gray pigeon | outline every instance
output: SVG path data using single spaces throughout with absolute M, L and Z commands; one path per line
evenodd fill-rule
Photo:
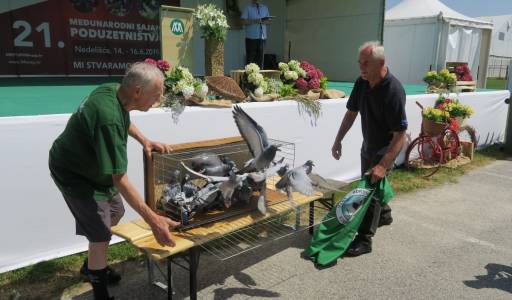
M 235 104 L 233 112 L 233 117 L 241 135 L 245 141 L 253 157 L 254 158 L 246 163 L 244 167 L 236 173 L 240 174 L 257 171 L 261 171 L 269 167 L 279 149 L 276 145 L 269 145 L 268 139 L 264 129 L 253 120 L 243 109 L 236 105 Z
M 277 189 L 284 190 L 287 192 L 288 200 L 294 205 L 292 191 L 296 191 L 302 194 L 309 196 L 313 195 L 315 191 L 313 187 L 312 182 L 308 175 L 310 174 L 314 165 L 312 161 L 308 160 L 305 164 L 302 165 L 287 171 L 282 177 L 275 185 Z

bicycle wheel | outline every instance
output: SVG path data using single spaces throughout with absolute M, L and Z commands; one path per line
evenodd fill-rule
M 472 142 L 475 150 L 477 148 L 478 142 L 476 135 L 476 131 L 473 126 L 466 125 L 462 125 L 464 126 L 461 126 L 458 133 L 458 137 L 460 142 Z
M 426 170 L 424 177 L 429 177 L 436 173 L 439 169 L 443 160 L 443 152 L 439 144 L 435 143 L 430 137 L 426 136 L 420 136 L 412 141 L 412 142 L 408 147 L 406 151 L 405 164 L 407 168 L 420 168 Z

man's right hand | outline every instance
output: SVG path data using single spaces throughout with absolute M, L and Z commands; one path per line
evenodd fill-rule
M 170 232 L 169 228 L 176 228 L 180 226 L 180 223 L 174 221 L 169 218 L 158 215 L 157 214 L 149 224 L 154 235 L 156 239 L 159 244 L 168 246 L 173 247 L 175 246 L 175 242 Z
M 337 160 L 339 160 L 342 154 L 342 146 L 341 142 L 339 142 L 335 141 L 333 145 L 331 150 L 332 152 L 332 156 Z

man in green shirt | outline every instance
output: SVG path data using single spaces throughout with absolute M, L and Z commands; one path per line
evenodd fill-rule
M 107 250 L 111 236 L 110 227 L 116 225 L 124 213 L 124 208 L 119 192 L 129 204 L 150 226 L 157 241 L 163 245 L 174 246 L 175 244 L 169 229 L 176 227 L 180 224 L 157 214 L 148 207 L 127 176 L 127 139 L 129 135 L 137 140 L 143 147 L 148 156 L 154 150 L 167 154 L 172 150 L 169 146 L 147 139 L 130 120 L 129 112 L 133 110 L 147 111 L 162 97 L 164 89 L 164 78 L 162 73 L 156 66 L 146 63 L 134 63 L 126 72 L 121 84 L 104 84 L 95 89 L 71 116 L 64 131 L 54 142 L 49 154 L 49 166 L 52 177 L 62 194 L 76 221 L 76 234 L 85 236 L 89 242 L 88 258 L 84 267 L 93 287 L 95 299 L 113 299 L 108 295 L 107 284 L 109 277 L 117 277 L 110 281 L 117 281 L 121 278 L 107 267 Z

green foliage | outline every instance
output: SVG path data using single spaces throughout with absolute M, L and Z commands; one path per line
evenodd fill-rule
M 285 97 L 295 96 L 298 95 L 298 91 L 295 89 L 293 84 L 283 84 L 283 87 L 282 87 L 280 92 L 280 96 L 284 98 Z
M 328 78 L 324 76 L 320 78 L 320 87 L 322 90 L 326 90 L 328 87 Z

